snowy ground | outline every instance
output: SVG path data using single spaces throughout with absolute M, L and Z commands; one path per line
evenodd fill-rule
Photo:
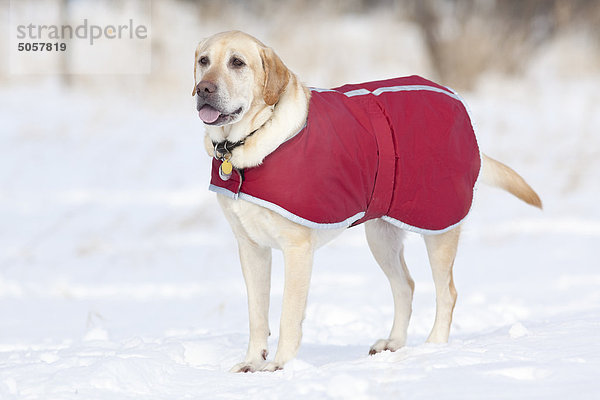
M 599 186 L 600 110 L 598 80 L 544 84 L 494 80 L 466 97 L 472 109 L 483 149 L 521 172 L 543 196 L 545 211 L 538 211 L 497 190 L 481 187 L 459 251 L 454 275 L 459 294 L 450 342 L 446 345 L 424 345 L 434 317 L 434 292 L 422 242 L 417 235 L 408 236 L 407 261 L 417 285 L 407 348 L 368 357 L 369 345 L 388 334 L 392 318 L 392 301 L 387 282 L 368 252 L 361 227 L 353 229 L 317 253 L 302 346 L 298 358 L 280 372 L 238 375 L 227 372 L 245 353 L 247 330 L 245 292 L 232 235 L 208 187 L 209 160 L 201 148 L 202 129 L 190 101 L 165 113 L 136 101 L 64 91 L 55 85 L 0 89 L 0 367 L 0 400 L 50 399 L 341 399 L 428 398 L 593 399 L 600 393 L 600 272 L 596 250 L 600 236 Z M 281 255 L 275 254 L 271 321 L 273 354 L 276 341 L 282 290 Z M 45 107 L 35 103 L 42 93 Z

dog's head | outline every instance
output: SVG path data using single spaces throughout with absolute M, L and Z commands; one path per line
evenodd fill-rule
M 193 96 L 197 97 L 197 109 L 201 120 L 207 125 L 220 126 L 237 123 L 245 118 L 251 118 L 262 108 L 276 104 L 289 81 L 289 71 L 274 52 L 252 36 L 238 31 L 230 31 L 214 35 L 200 42 L 195 51 Z

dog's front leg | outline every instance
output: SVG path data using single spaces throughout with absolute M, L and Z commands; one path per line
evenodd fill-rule
M 307 239 L 300 243 L 295 243 L 291 246 L 283 249 L 285 268 L 285 279 L 279 341 L 274 361 L 267 363 L 263 369 L 269 371 L 275 371 L 283 368 L 284 364 L 294 358 L 298 351 L 302 335 L 302 322 L 304 318 L 311 276 L 314 248 L 311 240 Z
M 269 334 L 268 318 L 271 274 L 271 249 L 267 247 L 261 247 L 249 239 L 243 238 L 238 238 L 239 252 L 242 269 L 247 289 L 250 335 L 247 353 L 245 361 L 234 366 L 230 371 L 235 372 L 254 372 L 263 368 L 266 364 L 266 359 L 268 352 L 267 341 Z

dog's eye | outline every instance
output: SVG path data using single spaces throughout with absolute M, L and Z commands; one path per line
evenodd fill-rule
M 208 57 L 204 56 L 202 56 L 201 58 L 200 56 L 198 63 L 203 66 L 207 66 L 209 64 L 209 60 Z
M 233 57 L 230 61 L 231 66 L 235 68 L 240 68 L 246 65 L 245 64 L 241 59 L 240 59 L 236 57 Z

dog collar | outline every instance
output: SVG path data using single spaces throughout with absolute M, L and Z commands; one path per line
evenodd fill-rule
M 243 139 L 239 141 L 235 142 L 231 142 L 227 140 L 220 142 L 212 142 L 214 146 L 214 154 L 216 159 L 223 161 L 219 169 L 219 175 L 222 180 L 225 181 L 229 180 L 231 176 L 233 171 L 233 167 L 230 161 L 229 161 L 232 155 L 232 151 L 236 148 L 241 146 L 245 144 L 246 139 L 253 135 L 258 129 L 249 134 Z M 240 175 L 243 176 L 243 173 Z
M 258 129 L 253 131 L 243 139 L 239 141 L 235 142 L 231 142 L 227 140 L 220 142 L 212 142 L 214 146 L 215 153 L 215 157 L 221 161 L 228 160 L 231 156 L 232 151 L 236 148 L 244 145 L 246 140 L 255 133 L 256 133 Z
M 234 142 L 227 141 L 219 142 L 213 142 L 215 153 L 215 157 L 220 160 L 223 160 L 226 156 L 231 156 L 231 152 L 236 148 L 243 145 L 245 143 L 245 139 L 240 141 Z

